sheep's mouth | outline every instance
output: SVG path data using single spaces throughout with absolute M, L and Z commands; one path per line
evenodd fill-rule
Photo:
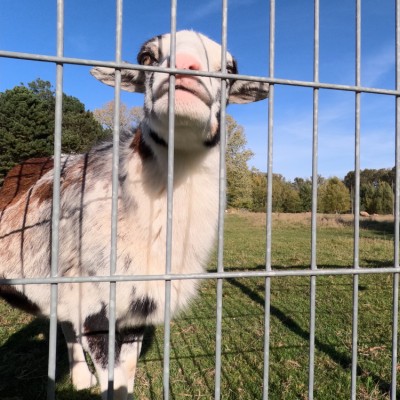
M 175 91 L 183 91 L 191 94 L 196 97 L 203 102 L 209 107 L 211 106 L 211 98 L 208 93 L 202 82 L 194 78 L 190 77 L 180 78 L 177 77 L 175 87 Z M 159 91 L 158 89 L 157 97 L 161 97 L 168 93 L 169 85 L 169 81 L 167 80 L 161 85 Z
M 195 90 L 191 88 L 189 88 L 181 84 L 179 84 L 175 86 L 175 91 L 181 90 L 192 94 L 197 97 L 204 101 L 201 95 Z

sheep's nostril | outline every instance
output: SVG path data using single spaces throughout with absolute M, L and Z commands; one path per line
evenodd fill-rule
M 176 68 L 181 69 L 185 69 L 199 71 L 201 68 L 200 62 L 194 57 L 188 54 L 184 54 L 182 53 L 176 55 L 176 61 L 175 59 Z

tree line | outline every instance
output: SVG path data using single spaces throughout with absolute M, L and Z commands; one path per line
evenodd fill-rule
M 226 157 L 227 167 L 227 201 L 228 207 L 246 209 L 257 212 L 266 210 L 267 194 L 267 174 L 254 168 L 249 169 L 248 162 L 254 154 L 246 146 L 246 141 L 244 130 L 232 117 L 227 116 L 227 125 L 228 140 Z M 360 211 L 364 211 L 370 214 L 392 214 L 394 205 L 394 194 L 395 168 L 390 169 L 365 169 L 360 171 Z M 282 175 L 274 173 L 272 177 L 272 211 L 292 213 L 309 212 L 312 208 L 312 182 L 311 178 L 296 177 L 293 181 L 286 180 Z M 317 211 L 323 213 L 348 213 L 354 211 L 355 183 L 355 171 L 349 171 L 343 179 L 336 177 L 325 178 L 319 175 L 317 179 Z
M 9 168 L 29 158 L 51 155 L 53 151 L 55 92 L 50 82 L 38 79 L 25 85 L 20 85 L 0 93 L 0 186 Z M 253 156 L 252 150 L 248 149 L 244 129 L 229 114 L 226 121 L 228 138 L 226 156 L 227 178 L 227 206 L 233 208 L 241 208 L 253 211 L 265 211 L 267 195 L 267 174 L 256 169 L 248 167 L 248 163 Z M 68 153 L 77 153 L 86 151 L 95 143 L 109 137 L 113 124 L 114 103 L 110 102 L 92 112 L 86 109 L 79 99 L 63 94 L 62 151 Z M 389 214 L 393 212 L 395 173 L 394 169 L 363 169 L 360 175 L 360 209 L 371 214 Z M 294 213 L 311 211 L 312 203 L 312 179 L 298 177 L 291 181 L 279 174 L 273 174 L 272 211 Z M 339 213 L 352 212 L 354 205 L 355 180 L 353 171 L 349 171 L 343 180 L 336 177 L 325 178 L 318 176 L 318 212 L 329 213 Z M 139 122 L 142 111 L 140 107 L 129 108 L 122 103 L 120 111 L 120 119 L 123 129 L 133 129 Z
M 312 179 L 295 178 L 293 182 L 286 180 L 281 174 L 273 174 L 272 191 L 272 211 L 292 213 L 309 212 L 312 208 Z M 317 211 L 321 213 L 354 213 L 354 182 L 346 186 L 346 179 L 342 180 L 337 177 L 324 178 L 319 175 L 317 186 Z M 372 214 L 392 214 L 394 207 L 394 187 L 386 181 L 381 180 L 376 183 L 370 182 L 360 185 L 360 210 Z M 246 208 L 252 211 L 266 211 L 266 198 L 267 174 L 254 170 L 250 170 L 247 184 L 250 188 L 251 197 L 242 202 L 239 198 L 234 199 L 228 195 L 228 205 L 232 207 Z M 382 170 L 372 170 L 374 172 L 393 173 L 392 168 Z M 360 175 L 368 174 L 371 170 L 362 170 Z M 351 170 L 346 176 L 354 174 Z

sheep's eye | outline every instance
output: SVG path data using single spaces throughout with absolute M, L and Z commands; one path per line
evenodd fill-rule
M 230 74 L 235 74 L 237 73 L 237 69 L 236 69 L 235 65 L 228 64 L 226 67 L 227 73 Z
M 139 58 L 139 61 L 141 65 L 149 66 L 157 63 L 157 61 L 154 56 L 150 53 L 148 52 L 144 52 L 146 53 L 141 54 Z

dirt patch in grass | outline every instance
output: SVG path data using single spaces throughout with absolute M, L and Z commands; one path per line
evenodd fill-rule
M 298 225 L 311 226 L 311 220 L 312 216 L 310 212 L 305 213 L 272 213 L 272 218 L 273 226 L 278 226 L 284 224 L 293 224 Z M 332 227 L 336 228 L 344 226 L 346 227 L 353 226 L 354 220 L 354 216 L 351 214 L 323 214 L 317 213 L 317 226 Z M 382 224 L 388 227 L 392 227 L 394 219 L 392 215 L 378 215 L 376 214 L 369 217 L 360 217 L 360 227 L 367 229 Z M 237 215 L 245 218 L 255 226 L 266 226 L 266 213 L 255 213 L 242 210 L 231 209 L 227 211 L 227 215 Z

